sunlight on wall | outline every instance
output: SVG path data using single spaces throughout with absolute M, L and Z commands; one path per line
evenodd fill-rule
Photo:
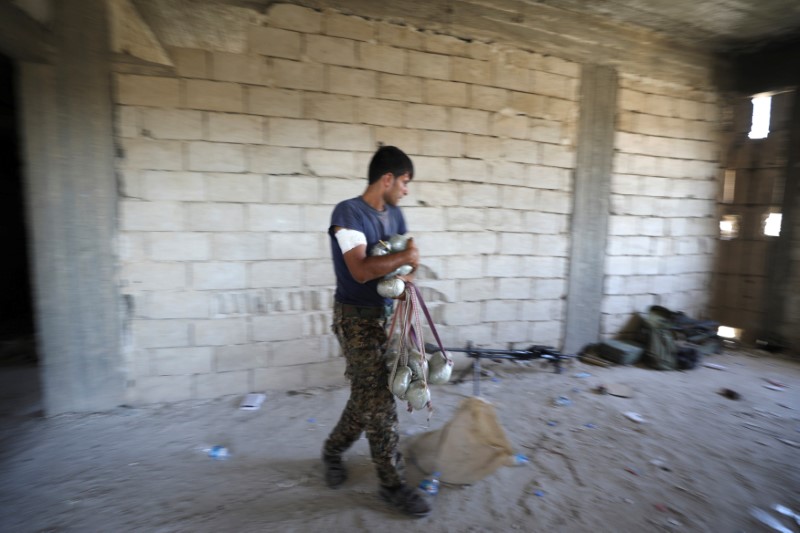
M 724 338 L 729 339 L 735 339 L 740 337 L 741 333 L 741 328 L 735 328 L 727 326 L 719 326 L 718 328 L 717 335 Z

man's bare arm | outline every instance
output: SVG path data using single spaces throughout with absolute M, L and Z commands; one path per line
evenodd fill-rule
M 387 275 L 403 265 L 410 264 L 415 270 L 418 266 L 419 254 L 412 237 L 407 242 L 406 250 L 399 252 L 381 256 L 368 256 L 366 246 L 362 244 L 345 253 L 343 257 L 350 273 L 357 282 L 362 283 Z M 334 228 L 334 233 L 342 228 Z

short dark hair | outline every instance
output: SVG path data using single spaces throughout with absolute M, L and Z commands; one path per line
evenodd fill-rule
M 375 153 L 372 158 L 369 165 L 368 176 L 369 184 L 376 182 L 386 173 L 391 173 L 396 177 L 408 173 L 410 178 L 413 178 L 414 172 L 413 164 L 408 155 L 398 148 L 394 146 L 381 146 Z

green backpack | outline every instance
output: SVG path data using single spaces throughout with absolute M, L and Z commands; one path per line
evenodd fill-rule
M 642 317 L 647 340 L 645 354 L 645 362 L 654 368 L 660 370 L 674 370 L 678 367 L 677 352 L 674 335 L 671 327 L 673 321 L 663 312 L 670 313 L 665 308 L 658 306 L 652 306 L 647 315 Z

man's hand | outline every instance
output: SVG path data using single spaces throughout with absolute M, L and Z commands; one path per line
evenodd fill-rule
M 413 237 L 407 240 L 406 249 L 400 253 L 407 254 L 407 260 L 404 261 L 404 264 L 410 264 L 413 268 L 413 272 L 417 270 L 419 263 L 419 252 L 416 246 Z

